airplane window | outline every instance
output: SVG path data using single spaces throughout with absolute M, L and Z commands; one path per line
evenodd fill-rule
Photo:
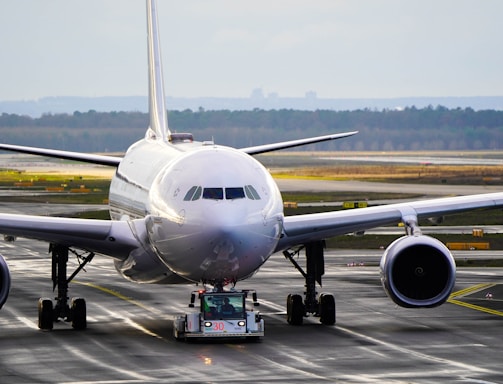
M 261 199 L 259 194 L 258 193 L 252 185 L 246 185 L 245 188 L 245 192 L 247 197 L 252 200 L 259 200 Z
M 195 192 L 193 198 L 192 196 L 192 201 L 197 200 L 201 197 L 202 192 L 202 188 L 199 186 L 198 186 Z
M 223 188 L 204 188 L 203 195 L 203 199 L 223 200 Z
M 196 192 L 197 188 L 197 186 L 192 186 L 186 194 L 184 198 L 184 201 L 189 201 L 193 200 L 194 193 Z
M 197 200 L 201 197 L 202 189 L 200 186 L 192 186 L 186 194 L 184 198 L 184 201 L 193 201 Z
M 226 188 L 225 191 L 225 198 L 228 200 L 238 199 L 245 198 L 245 194 L 243 188 L 239 187 L 235 187 L 237 188 Z
M 248 185 L 245 186 L 245 191 L 247 198 L 248 198 L 252 200 L 254 200 L 254 198 L 250 190 Z

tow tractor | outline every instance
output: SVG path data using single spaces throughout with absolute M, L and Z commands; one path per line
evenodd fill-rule
M 246 310 L 246 299 L 250 290 L 224 292 L 222 291 L 217 292 L 205 291 L 193 291 L 189 307 L 193 308 L 196 296 L 198 296 L 200 301 L 199 312 L 189 313 L 176 316 L 173 323 L 173 335 L 178 340 L 185 340 L 191 338 L 201 338 L 222 337 L 227 338 L 244 337 L 248 339 L 264 337 L 264 321 L 258 311 Z M 256 292 L 253 291 L 253 302 L 254 306 L 258 306 L 257 297 Z

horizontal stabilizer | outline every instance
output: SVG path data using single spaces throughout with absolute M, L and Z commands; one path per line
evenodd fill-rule
M 5 144 L 0 144 L 0 150 L 4 150 L 16 152 L 43 156 L 84 162 L 102 165 L 118 167 L 122 159 L 121 157 L 108 156 L 67 151 L 40 148 Z
M 333 140 L 343 138 L 354 135 L 359 131 L 352 131 L 350 132 L 340 133 L 301 139 L 269 144 L 262 145 L 250 147 L 242 148 L 240 150 L 251 155 L 254 155 L 267 152 L 290 148 L 309 144 Z

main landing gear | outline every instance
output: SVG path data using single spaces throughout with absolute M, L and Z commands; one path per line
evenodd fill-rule
M 53 290 L 57 289 L 57 295 L 55 298 L 55 304 L 53 307 L 53 300 L 46 298 L 40 298 L 38 304 L 38 325 L 41 330 L 51 330 L 55 321 L 63 320 L 71 323 L 73 328 L 77 330 L 81 330 L 87 328 L 86 311 L 86 304 L 84 298 L 72 298 L 69 306 L 68 302 L 68 285 L 72 280 L 84 267 L 88 263 L 93 259 L 95 253 L 90 253 L 86 256 L 79 255 L 68 247 L 57 244 L 51 244 L 49 251 L 52 256 L 52 272 Z M 79 260 L 79 267 L 75 270 L 71 276 L 67 278 L 67 267 L 69 250 L 73 252 Z
M 317 300 L 316 282 L 321 286 L 322 284 L 321 279 L 324 273 L 324 252 L 325 244 L 323 240 L 306 244 L 294 252 L 284 251 L 283 254 L 305 278 L 305 299 L 303 302 L 301 294 L 289 294 L 287 298 L 287 320 L 290 325 L 302 325 L 304 317 L 309 313 L 319 317 L 322 324 L 327 325 L 331 325 L 335 324 L 336 309 L 334 295 L 322 292 Z M 301 267 L 293 257 L 299 254 L 302 249 L 305 249 L 306 263 L 306 271 Z

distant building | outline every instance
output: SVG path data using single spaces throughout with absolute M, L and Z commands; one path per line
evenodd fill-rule
M 253 100 L 262 100 L 265 98 L 263 92 L 262 88 L 257 88 L 253 90 L 252 91 L 250 98 Z

